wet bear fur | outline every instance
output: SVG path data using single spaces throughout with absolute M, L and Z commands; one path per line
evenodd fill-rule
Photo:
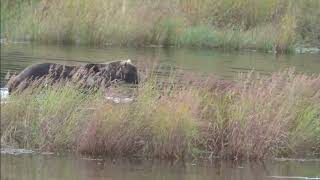
M 128 83 L 138 84 L 138 74 L 136 66 L 132 64 L 130 60 L 126 60 L 124 61 L 116 61 L 108 63 L 102 64 L 87 64 L 75 66 L 70 66 L 53 63 L 46 63 L 36 64 L 26 67 L 22 72 L 15 76 L 10 78 L 9 82 L 6 85 L 10 93 L 17 91 L 22 91 L 31 85 L 34 81 L 38 81 L 42 84 L 49 77 L 51 84 L 58 82 L 61 80 L 77 82 L 83 85 L 83 87 L 95 87 L 99 88 L 103 87 L 105 88 L 109 86 L 112 81 L 117 80 L 122 80 Z

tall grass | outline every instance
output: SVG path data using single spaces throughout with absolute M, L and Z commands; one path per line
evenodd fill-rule
M 26 148 L 35 148 L 39 149 L 46 148 L 54 148 L 58 149 L 62 147 L 67 148 L 72 147 L 72 143 L 76 135 L 76 129 L 81 127 L 81 123 L 86 119 L 85 109 L 82 109 L 83 106 L 91 101 L 87 101 L 95 96 L 85 95 L 76 90 L 68 86 L 58 86 L 53 89 L 46 89 L 42 90 L 35 88 L 30 88 L 22 95 L 18 95 L 10 97 L 10 103 L 3 105 L 4 109 L 0 112 L 3 119 L 0 126 L 4 128 L 1 134 L 1 142 L 13 143 Z
M 13 40 L 31 40 L 51 43 L 56 42 L 82 44 L 133 46 L 157 45 L 168 46 L 218 47 L 232 49 L 241 49 L 245 48 L 260 49 L 267 51 L 274 50 L 281 52 L 286 52 L 296 46 L 318 46 L 320 41 L 319 37 L 320 31 L 318 27 L 320 16 L 318 11 L 320 4 L 318 0 L 298 1 L 285 0 L 281 1 L 275 0 L 197 0 L 180 1 L 176 0 L 155 1 L 145 0 L 130 1 L 124 0 L 119 1 L 115 0 L 63 0 L 54 1 L 42 0 L 17 1 L 1 0 L 1 38 L 7 38 Z
M 206 112 L 209 113 L 205 119 L 209 119 L 211 123 L 210 131 L 209 135 L 213 136 L 212 141 L 208 144 L 213 148 L 214 152 L 221 154 L 223 156 L 238 158 L 244 156 L 249 156 L 257 158 L 262 158 L 271 154 L 276 154 L 289 153 L 288 151 L 296 151 L 295 146 L 307 141 L 307 134 L 311 135 L 309 143 L 304 144 L 304 150 L 314 147 L 316 140 L 320 136 L 318 127 L 319 119 L 319 113 L 318 109 L 319 103 L 319 77 L 309 77 L 305 75 L 295 75 L 291 71 L 283 73 L 274 73 L 271 77 L 258 79 L 253 75 L 246 76 L 237 87 L 233 88 L 222 97 L 218 94 L 214 94 L 210 99 L 217 112 L 213 113 L 209 108 Z M 297 128 L 301 130 L 298 134 Z M 220 103 L 213 103 L 217 101 Z
M 247 158 L 258 159 L 271 157 L 319 155 L 320 151 L 320 110 L 320 76 L 297 74 L 291 70 L 272 74 L 270 77 L 261 77 L 255 73 L 240 76 L 240 80 L 236 82 L 217 81 L 211 78 L 206 81 L 194 79 L 194 83 L 187 83 L 191 79 L 180 80 L 180 84 L 163 83 L 160 87 L 155 78 L 148 79 L 133 90 L 134 101 L 130 103 L 116 104 L 105 100 L 105 94 L 101 92 L 85 94 L 71 84 L 62 85 L 58 84 L 52 87 L 38 88 L 31 88 L 21 94 L 15 94 L 10 97 L 9 102 L 1 104 L 1 144 L 15 147 L 57 151 L 71 151 L 95 155 L 126 156 L 169 158 L 216 157 L 235 159 Z

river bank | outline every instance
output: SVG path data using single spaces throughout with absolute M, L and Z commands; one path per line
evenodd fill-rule
M 319 75 L 298 74 L 291 71 L 285 71 L 265 77 L 252 73 L 239 78 L 237 82 L 223 81 L 210 78 L 205 81 L 189 76 L 179 79 L 179 84 L 172 83 L 176 78 L 171 78 L 166 82 L 158 84 L 154 77 L 140 84 L 138 88 L 133 90 L 134 101 L 127 103 L 117 103 L 106 101 L 104 93 L 84 94 L 69 84 L 40 90 L 36 88 L 19 95 L 10 96 L 10 103 L 1 104 L 1 144 L 16 147 L 46 151 L 68 151 L 96 155 L 139 157 L 152 157 L 168 159 L 201 158 L 199 157 L 212 158 L 216 157 L 231 159 L 261 159 L 273 157 L 319 156 L 320 150 L 319 108 L 320 104 L 320 79 Z
M 191 47 L 200 48 L 245 49 L 279 52 L 280 53 L 293 52 L 296 47 L 319 47 L 319 38 L 320 31 L 318 27 L 320 14 L 316 11 L 320 8 L 320 2 L 316 0 L 293 2 L 289 0 L 281 1 L 274 0 L 252 1 L 221 0 L 181 1 L 170 0 L 162 1 L 149 1 L 143 0 L 135 1 L 117 0 L 104 1 L 100 0 L 90 1 L 85 0 L 77 1 L 73 0 L 63 1 L 32 0 L 26 1 L 8 1 L 4 0 L 1 7 L 1 38 L 17 41 L 25 40 L 48 43 L 81 44 L 104 46 L 148 46 L 152 45 L 159 46 Z

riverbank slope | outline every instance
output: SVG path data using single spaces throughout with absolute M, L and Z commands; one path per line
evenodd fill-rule
M 239 0 L 190 0 L 186 1 L 168 0 L 163 1 L 157 0 L 153 1 L 145 0 L 130 1 L 126 0 L 92 0 L 60 0 L 56 1 L 40 0 L 1 0 L 1 38 L 17 41 L 25 40 L 30 41 L 37 41 L 49 43 L 57 43 L 124 46 L 148 46 L 152 45 L 164 46 L 239 49 L 250 49 L 266 51 L 292 52 L 295 47 L 320 47 L 320 31 L 319 27 L 320 21 L 320 0 L 297 1 L 285 0 L 281 1 L 275 0 Z

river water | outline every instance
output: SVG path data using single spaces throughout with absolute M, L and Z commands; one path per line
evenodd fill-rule
M 173 69 L 180 69 L 183 71 L 188 71 L 205 74 L 209 73 L 224 79 L 232 79 L 236 77 L 239 72 L 247 72 L 253 70 L 260 72 L 261 74 L 265 74 L 291 67 L 295 68 L 297 72 L 316 73 L 320 73 L 320 54 L 306 54 L 284 55 L 277 56 L 271 53 L 261 53 L 249 51 L 233 52 L 227 52 L 220 50 L 198 49 L 181 49 L 171 48 L 167 49 L 150 47 L 146 48 L 93 48 L 81 46 L 47 45 L 25 44 L 19 44 L 1 45 L 1 82 L 3 87 L 5 74 L 9 71 L 12 72 L 18 72 L 30 64 L 42 62 L 52 62 L 66 64 L 74 64 L 90 62 L 99 63 L 122 59 L 131 59 L 141 70 L 146 67 L 154 69 L 154 65 L 161 66 L 157 70 L 164 74 L 169 72 Z
M 1 179 L 37 180 L 52 179 L 58 180 L 63 179 L 88 180 L 112 179 L 144 180 L 164 180 L 168 179 L 177 180 L 183 179 L 190 180 L 205 180 L 220 179 L 233 180 L 237 179 L 246 180 L 275 179 L 320 179 L 320 161 L 280 161 L 276 160 L 264 162 L 251 162 L 213 161 L 194 161 L 190 162 L 174 161 L 176 162 L 129 159 L 92 159 L 67 155 L 63 156 L 49 155 L 20 155 L 16 156 L 10 155 L 1 155 Z
M 283 161 L 275 160 L 270 160 L 262 162 L 256 162 L 206 161 L 170 162 L 166 161 L 132 160 L 127 159 L 123 160 L 98 159 L 94 160 L 77 156 L 67 155 L 41 155 L 37 154 L 15 155 L 1 154 L 1 179 L 22 179 L 31 180 L 54 179 L 75 179 L 79 180 L 118 179 L 146 180 L 153 179 L 190 179 L 194 180 L 201 179 L 241 179 L 245 180 L 268 179 L 320 179 L 320 160 L 287 160 Z M 203 74 L 213 74 L 222 79 L 235 79 L 238 73 L 254 70 L 266 75 L 272 72 L 287 68 L 295 68 L 297 72 L 314 73 L 320 74 L 320 54 L 301 54 L 276 56 L 270 53 L 261 53 L 249 51 L 235 52 L 225 52 L 220 50 L 188 49 L 166 49 L 150 47 L 146 48 L 98 48 L 77 46 L 23 44 L 1 45 L 1 88 L 5 83 L 4 77 L 7 72 L 19 72 L 30 64 L 42 62 L 53 62 L 65 64 L 76 64 L 90 62 L 99 63 L 122 59 L 131 59 L 141 69 L 152 68 L 157 65 L 157 71 L 163 74 L 169 74 L 172 69 L 178 70 L 182 72 L 189 72 Z

